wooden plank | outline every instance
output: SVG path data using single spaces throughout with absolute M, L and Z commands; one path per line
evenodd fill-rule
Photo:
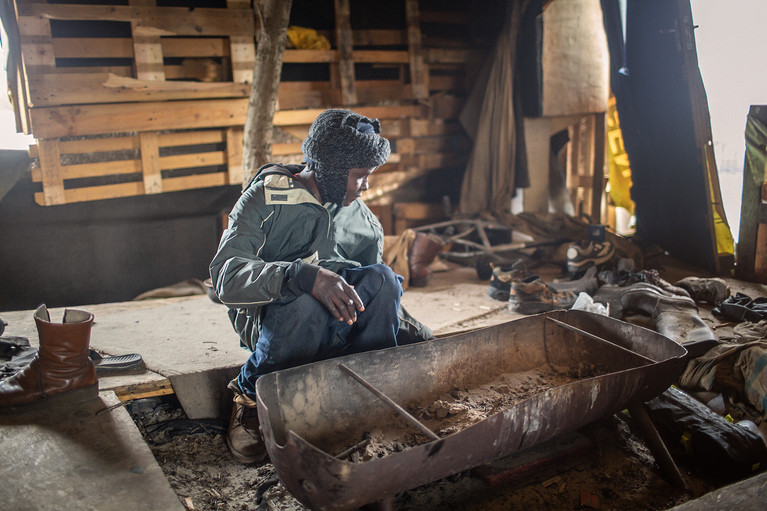
M 133 40 L 130 38 L 53 38 L 53 43 L 54 53 L 56 58 L 96 58 L 100 59 L 107 58 L 134 58 Z
M 341 86 L 342 102 L 345 105 L 354 105 L 358 102 L 355 83 L 355 74 L 352 47 L 352 33 L 350 17 L 350 0 L 334 0 L 336 28 L 336 41 L 339 54 L 339 64 L 338 68 Z
M 480 50 L 459 48 L 426 48 L 424 58 L 428 64 L 443 64 L 466 65 L 472 63 L 481 62 L 484 53 Z
M 188 154 L 168 156 L 164 156 L 159 159 L 161 170 L 167 170 L 212 166 L 219 165 L 224 165 L 227 163 L 225 151 L 214 151 L 211 152 Z
M 19 15 L 41 19 L 74 20 L 107 20 L 111 21 L 136 22 L 137 30 L 133 35 L 145 35 L 168 36 L 178 35 L 199 36 L 253 36 L 254 32 L 252 9 L 233 9 L 169 7 L 117 6 L 24 3 L 19 8 Z
M 29 86 L 31 106 L 36 107 L 83 104 L 174 100 L 183 99 L 243 98 L 249 96 L 249 86 L 243 83 L 217 82 L 209 83 L 147 80 L 131 78 L 108 73 L 76 73 L 68 74 L 52 73 L 29 76 Z
M 142 195 L 144 188 L 143 181 L 69 189 L 64 191 L 65 203 L 72 203 Z M 192 189 L 222 186 L 227 185 L 227 178 L 224 172 L 211 173 L 163 179 L 163 192 L 171 192 Z M 35 197 L 36 204 L 45 205 L 44 192 L 36 192 Z
M 55 58 L 133 58 L 134 54 L 132 38 L 52 38 Z M 207 37 L 203 38 L 183 37 L 161 38 L 162 52 L 165 57 L 228 57 L 230 53 L 228 39 L 224 37 Z
M 254 38 L 251 36 L 231 36 L 230 41 L 231 64 L 232 70 L 232 78 L 235 83 L 248 83 L 252 82 L 256 55 Z
M 60 150 L 61 154 L 77 154 L 101 152 L 140 150 L 140 144 L 137 136 L 127 136 L 125 137 L 115 137 L 95 138 L 79 140 L 64 141 L 60 141 Z
M 75 179 L 88 178 L 141 173 L 142 170 L 141 161 L 137 159 L 131 159 L 127 160 L 121 160 L 91 163 L 86 163 L 66 165 L 61 167 L 62 179 Z
M 73 136 L 142 131 L 176 130 L 198 128 L 212 128 L 244 125 L 248 98 L 188 101 L 152 102 L 137 104 L 80 105 L 38 108 L 31 110 L 33 131 L 38 138 L 56 138 Z M 426 117 L 428 110 L 422 105 L 390 105 L 378 107 L 360 107 L 355 110 L 369 117 L 383 119 L 395 119 L 401 117 Z M 274 125 L 309 125 L 324 109 L 319 109 L 277 111 L 274 116 Z M 119 117 L 120 123 L 114 122 Z
M 61 169 L 61 165 L 58 140 L 54 139 L 39 139 L 38 146 L 44 200 L 44 205 L 56 205 L 65 203 L 63 176 Z
M 407 44 L 407 36 L 405 30 L 375 29 L 367 30 L 354 30 L 352 35 L 354 46 L 390 46 L 401 45 L 403 46 Z
M 156 132 L 143 132 L 139 134 L 141 149 L 141 159 L 142 175 L 144 186 L 144 193 L 149 195 L 163 192 L 161 169 L 160 168 L 160 161 L 158 137 Z
M 424 62 L 421 40 L 420 22 L 419 13 L 418 0 L 406 0 L 406 11 L 408 46 L 408 53 L 411 85 L 414 97 L 419 100 L 426 100 L 429 96 L 429 74 L 428 69 Z
M 46 72 L 55 67 L 55 54 L 51 34 L 49 20 L 23 16 L 18 17 L 18 26 L 20 35 L 21 51 L 24 68 L 27 73 L 35 73 Z
M 160 147 L 185 146 L 190 146 L 206 144 L 216 144 L 225 142 L 226 138 L 222 130 L 209 130 L 205 131 L 193 131 L 187 132 L 165 133 L 159 135 L 159 141 Z
M 226 130 L 227 157 L 228 175 L 228 184 L 242 184 L 245 178 L 243 164 L 243 128 L 239 127 L 231 127 Z
M 226 172 L 211 173 L 188 176 L 169 178 L 163 179 L 164 190 L 168 192 L 179 191 L 193 189 L 223 186 L 228 184 L 228 176 Z
M 65 203 L 71 203 L 122 197 L 135 196 L 143 194 L 143 182 L 137 181 L 133 182 L 98 186 L 84 188 L 68 189 L 64 191 Z M 42 192 L 35 193 L 35 200 L 38 204 L 45 205 L 44 200 L 42 196 Z

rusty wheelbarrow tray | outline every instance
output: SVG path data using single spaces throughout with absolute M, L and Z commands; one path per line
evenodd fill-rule
M 631 402 L 647 401 L 668 388 L 684 369 L 685 348 L 653 331 L 612 318 L 581 311 L 554 311 L 428 342 L 331 359 L 263 376 L 257 382 L 259 416 L 269 456 L 282 482 L 297 499 L 312 509 L 344 510 L 356 508 L 519 451 L 585 425 L 624 408 Z M 422 436 L 421 444 L 378 458 L 356 462 L 341 460 L 325 450 L 340 444 L 355 445 L 366 431 L 391 420 L 392 408 L 373 393 L 378 391 L 399 405 L 433 400 L 457 388 L 479 387 L 503 374 L 529 371 L 546 365 L 575 371 L 588 366 L 592 375 L 533 395 L 444 438 Z M 359 375 L 374 391 L 349 376 L 349 371 Z

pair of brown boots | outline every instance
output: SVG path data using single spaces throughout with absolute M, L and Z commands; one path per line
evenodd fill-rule
M 7 414 L 33 411 L 45 406 L 77 403 L 98 397 L 98 380 L 95 368 L 89 357 L 90 333 L 94 318 L 93 314 L 84 311 L 68 309 L 65 311 L 62 324 L 52 322 L 46 306 L 42 304 L 34 313 L 40 343 L 38 351 L 34 359 L 17 373 L 0 383 L 0 414 Z

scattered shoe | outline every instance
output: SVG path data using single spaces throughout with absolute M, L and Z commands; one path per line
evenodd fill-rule
M 244 464 L 251 464 L 263 461 L 267 456 L 266 448 L 260 430 L 260 424 L 257 411 L 257 403 L 241 391 L 235 379 L 228 384 L 228 388 L 233 391 L 234 395 L 232 413 L 226 437 L 226 443 L 232 455 L 237 462 Z
M 670 294 L 689 298 L 691 296 L 686 289 L 671 284 L 662 278 L 657 270 L 652 269 L 648 270 L 642 270 L 638 272 L 626 272 L 620 273 L 617 284 L 620 286 L 626 286 L 641 282 L 645 282 L 662 289 Z
M 719 305 L 731 295 L 729 286 L 725 280 L 721 278 L 701 278 L 690 276 L 676 282 L 675 286 L 686 290 L 691 298 L 698 302 L 705 302 L 715 306 Z
M 594 296 L 594 301 L 608 305 L 610 316 L 621 319 L 625 311 L 646 313 L 655 322 L 655 330 L 686 348 L 691 358 L 696 358 L 719 344 L 719 339 L 706 322 L 699 316 L 697 306 L 691 298 L 672 294 L 654 285 L 644 282 L 640 282 L 625 286 L 601 286 Z
M 499 301 L 508 301 L 509 299 L 512 281 L 517 280 L 522 280 L 527 274 L 522 265 L 522 259 L 517 259 L 511 266 L 505 266 L 493 267 L 489 286 L 486 293 L 492 298 Z
M 549 284 L 553 289 L 559 292 L 570 291 L 577 295 L 582 292 L 592 296 L 596 292 L 599 286 L 599 282 L 597 276 L 598 272 L 596 267 L 593 266 L 588 269 L 580 279 L 567 281 L 554 281 Z
M 438 235 L 429 233 L 417 232 L 408 256 L 410 275 L 409 284 L 414 287 L 423 287 L 427 285 L 429 277 L 431 273 L 429 266 L 445 246 L 445 242 Z
M 575 302 L 577 295 L 571 291 L 558 292 L 536 275 L 531 275 L 521 280 L 514 280 L 511 284 L 508 307 L 511 311 L 526 315 L 539 313 L 557 309 L 569 309 Z
M 598 266 L 610 260 L 613 256 L 615 252 L 613 244 L 607 240 L 603 242 L 590 242 L 585 245 L 578 243 L 574 243 L 569 246 L 566 253 L 567 259 L 567 269 L 569 273 L 576 274 L 584 271 L 592 266 Z
M 32 361 L 17 373 L 0 383 L 0 414 L 30 411 L 40 406 L 78 403 L 98 397 L 98 380 L 95 369 L 89 358 L 89 346 L 91 329 L 94 318 L 93 314 L 84 311 L 68 309 L 65 311 L 62 324 L 51 322 L 49 313 L 45 305 L 40 305 L 33 315 L 38 331 L 40 346 Z
M 724 300 L 716 307 L 712 309 L 712 313 L 735 322 L 744 322 L 746 321 L 754 323 L 767 319 L 767 297 L 758 297 L 754 299 L 747 295 L 738 292 L 734 295 L 730 296 Z
M 89 357 L 93 363 L 96 369 L 97 376 L 112 376 L 130 374 L 140 374 L 146 371 L 146 367 L 141 355 L 136 353 L 116 356 L 103 356 L 92 348 L 89 352 Z

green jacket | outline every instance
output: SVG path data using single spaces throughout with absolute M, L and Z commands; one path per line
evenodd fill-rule
M 380 263 L 383 244 L 383 230 L 378 220 L 360 199 L 346 207 L 338 208 L 334 205 L 323 206 L 293 175 L 302 169 L 300 165 L 269 165 L 261 168 L 245 189 L 229 216 L 229 226 L 223 233 L 217 252 L 210 265 L 210 275 L 216 293 L 221 301 L 230 308 L 230 317 L 243 342 L 253 336 L 252 328 L 258 328 L 259 311 L 262 306 L 287 296 L 310 293 L 320 266 L 336 272 L 343 268 Z

